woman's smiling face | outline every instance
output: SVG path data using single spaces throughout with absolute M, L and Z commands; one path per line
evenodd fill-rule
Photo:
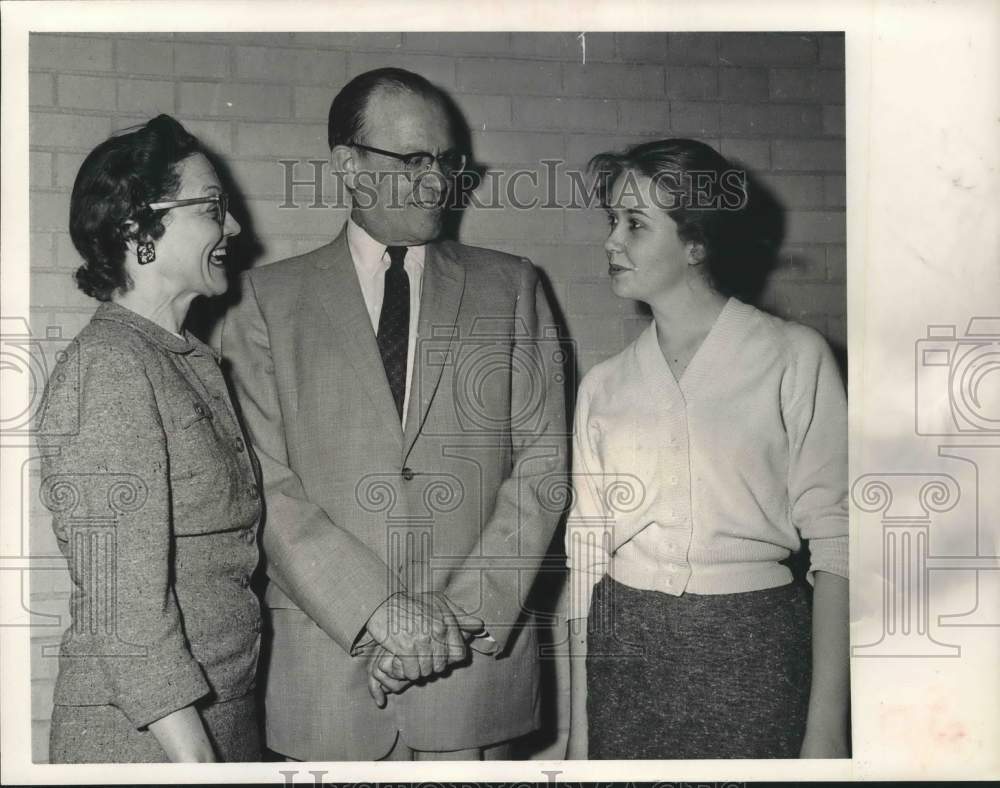
M 162 280 L 162 284 L 176 295 L 194 295 L 215 296 L 223 294 L 228 286 L 225 264 L 228 238 L 240 233 L 240 226 L 230 214 L 226 213 L 223 224 L 219 223 L 217 204 L 209 202 L 172 208 L 165 213 L 162 220 L 166 232 L 155 243 L 157 268 Z M 179 185 L 177 193 L 171 199 L 180 200 L 214 196 L 222 193 L 222 188 L 214 168 L 203 154 L 196 153 L 181 161 L 177 166 Z
M 610 190 L 607 211 L 611 229 L 604 246 L 608 259 L 612 290 L 618 296 L 646 302 L 684 282 L 690 266 L 694 261 L 692 245 L 678 238 L 677 225 L 662 206 L 669 203 L 663 194 L 653 191 L 656 187 L 651 179 L 633 171 L 626 171 L 617 177 Z

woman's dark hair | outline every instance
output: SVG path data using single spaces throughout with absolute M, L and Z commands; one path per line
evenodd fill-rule
M 753 238 L 751 223 L 750 184 L 747 171 L 736 167 L 709 145 L 695 140 L 677 138 L 634 145 L 621 153 L 601 153 L 591 159 L 589 169 L 597 175 L 596 189 L 603 206 L 608 207 L 612 187 L 619 177 L 631 173 L 651 178 L 659 188 L 654 190 L 657 207 L 664 209 L 676 224 L 679 240 L 700 245 L 704 252 L 703 260 L 709 284 L 722 295 L 749 298 L 759 289 L 767 272 L 753 262 L 761 257 L 752 246 L 769 241 Z
M 177 164 L 202 150 L 198 141 L 170 116 L 161 114 L 143 125 L 120 132 L 97 146 L 86 158 L 80 168 L 73 187 L 70 206 L 70 233 L 74 245 L 85 261 L 75 274 L 78 288 L 100 301 L 109 301 L 114 291 L 127 291 L 132 285 L 124 264 L 126 247 L 130 240 L 155 240 L 161 237 L 165 229 L 160 220 L 161 215 L 145 209 L 148 203 L 175 197 L 180 184 Z M 129 221 L 135 222 L 135 227 L 127 227 Z
M 387 67 L 365 72 L 355 77 L 343 87 L 333 100 L 328 114 L 328 143 L 330 148 L 361 140 L 366 132 L 365 115 L 371 97 L 379 90 L 407 91 L 431 100 L 439 100 L 445 106 L 441 92 L 427 79 L 417 74 L 401 68 Z

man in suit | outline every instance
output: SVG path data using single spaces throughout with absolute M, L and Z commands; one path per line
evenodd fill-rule
M 464 168 L 445 97 L 424 78 L 400 69 L 381 69 L 355 77 L 333 100 L 329 121 L 330 163 L 353 197 L 349 221 L 330 244 L 301 256 L 251 270 L 244 276 L 242 301 L 225 318 L 221 345 L 264 472 L 266 515 L 262 538 L 269 581 L 266 595 L 273 631 L 265 700 L 268 747 L 288 757 L 301 760 L 509 758 L 509 742 L 539 725 L 539 658 L 532 616 L 522 608 L 559 518 L 558 494 L 566 464 L 565 392 L 554 320 L 535 268 L 523 258 L 438 239 L 452 175 Z

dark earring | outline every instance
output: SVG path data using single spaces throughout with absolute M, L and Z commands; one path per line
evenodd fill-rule
M 140 265 L 145 265 L 151 263 L 155 260 L 155 247 L 152 241 L 142 241 L 137 244 L 137 257 Z

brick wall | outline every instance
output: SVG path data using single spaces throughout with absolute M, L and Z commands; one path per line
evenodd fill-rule
M 837 34 L 589 33 L 582 42 L 575 33 L 330 33 L 95 35 L 32 35 L 30 42 L 30 161 L 31 325 L 36 337 L 55 326 L 69 339 L 86 323 L 96 304 L 75 289 L 71 274 L 79 262 L 67 231 L 69 193 L 82 157 L 113 130 L 144 121 L 159 111 L 174 115 L 226 160 L 243 202 L 237 217 L 259 245 L 258 265 L 313 248 L 328 240 L 344 220 L 342 210 L 281 208 L 285 175 L 279 159 L 326 160 L 325 120 L 331 98 L 350 76 L 382 65 L 398 65 L 420 72 L 450 92 L 469 122 L 477 161 L 495 169 L 527 168 L 544 172 L 541 159 L 559 159 L 580 168 L 594 152 L 667 136 L 697 136 L 747 165 L 774 192 L 787 212 L 786 244 L 762 302 L 777 313 L 816 326 L 838 347 L 846 346 L 844 82 L 843 37 Z M 572 337 L 577 341 L 580 372 L 618 351 L 640 331 L 646 320 L 632 304 L 615 299 L 608 287 L 602 246 L 607 223 L 598 211 L 518 211 L 470 209 L 462 222 L 460 240 L 526 254 L 547 273 Z M 59 626 L 37 628 L 33 637 L 32 708 L 35 759 L 45 761 L 55 659 L 40 659 L 41 648 L 58 642 Z M 31 609 L 67 616 L 67 577 L 44 571 L 32 580 Z M 32 504 L 32 553 L 57 553 L 44 512 Z M 565 728 L 565 664 L 559 663 L 553 727 Z M 554 733 L 540 739 L 541 753 L 554 758 L 560 743 Z M 298 203 L 308 206 L 311 187 L 297 187 Z M 294 177 L 308 179 L 311 169 L 300 164 Z

